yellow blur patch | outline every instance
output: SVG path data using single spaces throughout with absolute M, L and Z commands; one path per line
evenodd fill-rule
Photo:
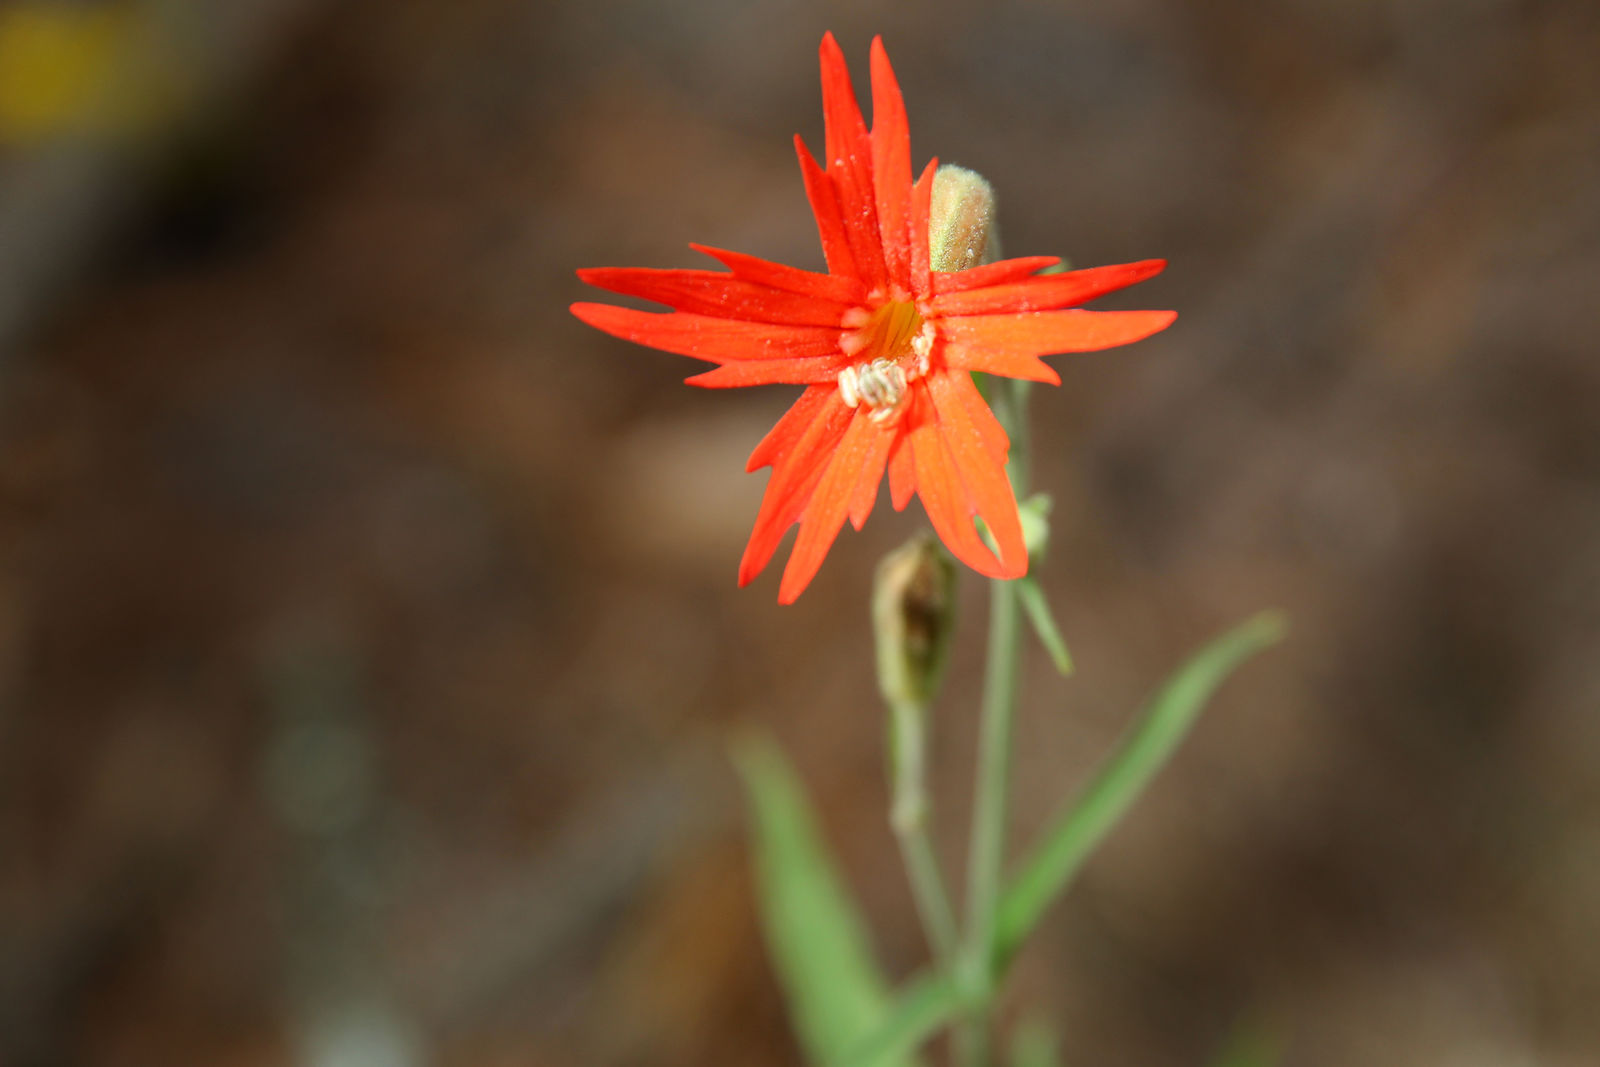
M 32 142 L 60 136 L 138 133 L 170 114 L 177 98 L 178 74 L 160 55 L 141 11 L 134 5 L 85 6 L 26 2 L 0 6 L 0 142 Z

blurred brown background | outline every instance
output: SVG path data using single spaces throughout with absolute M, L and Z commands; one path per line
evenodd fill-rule
M 1184 1065 L 1202 1063 L 1240 1018 L 1264 1017 L 1289 1038 L 1289 1065 L 1576 1065 L 1600 1062 L 1600 366 L 1593 337 L 1600 262 L 1600 7 L 1582 0 L 1141 0 L 819 4 L 622 0 L 247 0 L 0 2 L 0 1064 L 54 1065 L 797 1064 L 758 935 L 727 737 L 771 727 L 800 764 L 894 974 L 922 963 L 921 940 L 887 829 L 864 590 L 874 560 L 922 522 L 881 508 L 863 535 L 845 534 L 798 605 L 776 606 L 777 567 L 741 592 L 733 574 L 764 480 L 741 466 L 791 391 L 700 392 L 678 384 L 697 365 L 589 332 L 567 314 L 580 265 L 695 266 L 690 239 L 816 268 L 821 261 L 788 137 L 822 138 L 815 45 L 831 27 L 862 80 L 870 35 L 883 33 L 908 97 L 915 153 L 979 168 L 998 186 L 1009 253 L 1063 253 L 1082 266 L 1165 255 L 1173 266 L 1118 304 L 1181 310 L 1175 328 L 1126 351 L 1057 359 L 1064 386 L 1035 392 L 1039 483 L 1057 499 L 1053 554 L 1040 572 L 1081 668 L 1063 683 L 1031 649 L 1016 814 L 1024 838 L 1106 750 L 1151 686 L 1194 645 L 1263 605 L 1290 609 L 1293 641 L 1241 674 L 1020 961 L 1013 1014 L 1051 1020 L 1069 1064 Z M 953 868 L 964 840 L 984 589 L 968 575 L 960 654 L 937 721 L 941 840 Z

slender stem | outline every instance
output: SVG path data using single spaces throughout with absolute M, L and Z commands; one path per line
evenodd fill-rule
M 926 786 L 926 708 L 912 701 L 896 700 L 890 706 L 890 746 L 894 792 L 890 819 L 904 860 L 915 903 L 933 954 L 942 968 L 952 967 L 958 942 L 957 924 L 930 835 L 930 808 Z
M 956 1025 L 952 1031 L 952 1050 L 954 1063 L 962 1067 L 986 1067 L 989 1059 L 989 1040 L 987 1008 L 984 1013 L 971 1014 Z
M 1017 701 L 1020 653 L 1018 585 L 1009 581 L 991 581 L 992 594 L 972 827 L 968 859 L 967 926 L 960 975 L 976 1008 L 956 1034 L 957 1059 L 968 1067 L 981 1067 L 989 1061 L 990 1019 L 997 976 L 994 972 L 997 955 L 997 917 L 1003 875 L 1013 730 Z M 1027 437 L 1023 389 L 1001 388 L 993 389 L 994 406 L 1012 441 L 1009 469 L 1014 491 L 1020 498 L 1027 484 Z
M 1022 379 L 1009 379 L 1004 383 L 1005 388 L 995 390 L 1004 397 L 997 412 L 1011 441 L 1008 463 L 1008 473 L 1016 498 L 1021 501 L 1027 493 L 1030 472 L 1031 446 L 1031 431 L 1027 413 L 1026 404 L 1032 383 Z
M 956 921 L 929 836 L 924 830 L 900 834 L 900 844 L 929 942 L 937 958 L 947 966 L 953 958 L 958 942 Z
M 1019 604 L 1016 584 L 998 580 L 992 582 L 992 599 L 979 745 L 977 779 L 969 859 L 967 909 L 966 976 L 978 993 L 986 993 L 992 985 L 997 909 L 1003 872 L 1013 727 L 1016 709 L 1019 656 Z

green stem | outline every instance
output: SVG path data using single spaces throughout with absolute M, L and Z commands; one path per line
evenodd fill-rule
M 999 405 L 997 415 L 1001 420 L 1011 442 L 1008 463 L 1008 473 L 1017 501 L 1022 501 L 1028 493 L 1031 452 L 1031 430 L 1025 407 L 1032 383 L 1021 379 L 1009 379 L 1004 382 L 1006 388 L 996 392 L 1005 398 Z
M 991 1015 L 997 976 L 994 969 L 998 956 L 998 914 L 1004 863 L 1009 785 L 1020 661 L 1019 588 L 1013 581 L 992 580 L 992 593 L 971 840 L 968 859 L 967 928 L 959 976 L 975 1009 L 955 1036 L 958 1059 L 968 1067 L 981 1067 L 989 1061 Z M 1024 405 L 1025 389 L 1002 388 L 992 390 L 996 410 L 1012 441 L 1009 470 L 1014 492 L 1020 497 L 1025 489 L 1027 474 L 1027 435 Z
M 968 869 L 967 930 L 962 976 L 985 1018 L 994 983 L 993 963 L 996 957 L 997 913 L 1003 873 L 1013 726 L 1016 711 L 1019 656 L 1019 602 L 1015 583 L 997 580 L 992 583 L 992 599 L 979 744 L 977 779 Z
M 911 701 L 898 700 L 890 703 L 890 745 L 894 791 L 890 820 L 904 860 L 915 903 L 933 954 L 941 967 L 951 967 L 958 942 L 956 922 L 929 831 L 930 809 L 926 786 L 926 727 L 927 709 Z

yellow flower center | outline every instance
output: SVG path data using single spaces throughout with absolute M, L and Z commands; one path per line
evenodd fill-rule
M 867 349 L 873 358 L 897 362 L 910 353 L 913 341 L 924 322 L 914 303 L 907 301 L 889 301 L 874 311 L 864 331 L 867 335 Z
M 915 303 L 907 300 L 890 300 L 869 312 L 865 308 L 857 309 L 847 316 L 843 325 L 856 328 L 842 339 L 841 346 L 847 354 L 859 357 L 858 362 L 840 372 L 837 379 L 841 397 L 850 408 L 865 403 L 875 421 L 886 422 L 898 416 L 910 384 L 928 372 L 934 332 Z

